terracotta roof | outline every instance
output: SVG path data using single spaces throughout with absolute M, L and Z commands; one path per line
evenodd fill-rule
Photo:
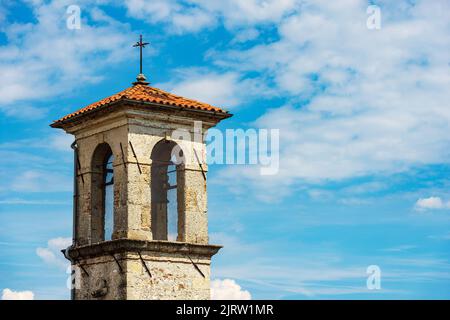
M 138 83 L 131 87 L 111 96 L 89 105 L 77 111 L 67 115 L 60 119 L 53 122 L 52 127 L 74 117 L 110 104 L 121 99 L 125 99 L 142 102 L 147 102 L 165 105 L 183 107 L 183 108 L 217 112 L 220 113 L 228 114 L 228 111 L 222 109 L 211 105 L 194 100 L 185 98 L 144 84 Z

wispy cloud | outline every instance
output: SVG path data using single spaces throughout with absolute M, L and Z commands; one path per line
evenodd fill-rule
M 0 200 L 0 204 L 15 205 L 46 205 L 44 206 L 51 205 L 68 205 L 72 204 L 69 202 L 50 200 L 42 199 L 34 200 L 30 200 L 18 198 L 13 198 L 9 199 L 4 199 Z
M 95 5 L 95 1 L 84 1 L 81 7 L 82 17 L 81 30 L 69 30 L 66 26 L 67 8 L 72 2 L 68 1 L 28 2 L 32 12 L 35 22 L 20 22 L 5 24 L 2 30 L 7 38 L 7 44 L 0 47 L 0 73 L 3 75 L 0 80 L 0 109 L 8 115 L 17 117 L 40 118 L 45 114 L 46 108 L 37 104 L 38 100 L 57 97 L 75 88 L 100 81 L 102 68 L 127 58 L 132 53 L 129 49 L 129 39 L 125 33 L 128 29 L 127 25 L 121 24 L 111 19 L 105 19 L 105 15 Z M 31 105 L 27 101 L 34 101 L 36 105 Z M 5 20 L 10 19 L 7 12 Z
M 10 187 L 12 191 L 23 192 L 68 192 L 72 191 L 71 180 L 69 177 L 50 171 L 27 170 L 27 171 L 21 173 L 17 176 L 13 178 L 11 182 Z
M 39 246 L 36 250 L 36 253 L 44 262 L 48 264 L 65 270 L 69 266 L 69 262 L 62 256 L 61 250 L 67 248 L 72 242 L 72 238 L 64 238 L 61 237 L 57 238 L 49 239 L 47 247 L 43 248 Z
M 228 167 L 223 176 L 235 188 L 239 180 L 248 185 L 249 181 L 264 194 L 278 195 L 274 199 L 290 194 L 294 190 L 291 186 L 304 182 L 320 182 L 383 174 L 388 175 L 407 171 L 417 165 L 443 163 L 448 163 L 450 142 L 446 137 L 450 127 L 448 58 L 445 53 L 450 49 L 448 14 L 450 9 L 447 1 L 422 1 L 412 4 L 402 1 L 402 5 L 408 8 L 407 16 L 395 11 L 395 4 L 383 3 L 382 11 L 384 19 L 381 30 L 368 30 L 365 25 L 367 1 L 347 1 L 341 2 L 315 1 L 305 3 L 301 11 L 291 15 L 276 26 L 279 36 L 277 40 L 264 45 L 260 43 L 245 49 L 231 49 L 228 53 L 217 52 L 211 57 L 218 65 L 245 73 L 254 72 L 262 75 L 260 80 L 267 78 L 288 101 L 281 107 L 269 110 L 253 123 L 258 128 L 280 128 L 280 170 L 277 176 L 266 179 L 250 167 Z
M 398 246 L 392 247 L 384 249 L 383 250 L 383 251 L 388 252 L 402 252 L 411 250 L 417 248 L 417 246 L 413 245 L 400 245 Z
M 239 106 L 256 97 L 265 97 L 269 98 L 272 91 L 266 86 L 255 79 L 242 77 L 239 73 L 233 72 L 219 72 L 210 70 L 203 68 L 186 68 L 174 70 L 174 77 L 170 82 L 158 84 L 157 86 L 180 95 L 192 98 L 225 108 L 232 108 Z
M 428 237 L 432 239 L 445 240 L 450 240 L 450 231 L 449 233 L 441 235 L 432 235 Z
M 185 1 L 165 0 L 155 0 L 151 1 L 137 0 L 126 0 L 125 4 L 129 16 L 146 21 L 151 24 L 164 24 L 168 33 L 182 34 L 189 33 L 195 33 L 205 29 L 217 27 L 221 21 L 229 29 L 233 29 L 245 26 L 263 25 L 277 22 L 285 16 L 299 7 L 300 1 L 296 0 L 268 0 L 263 2 L 256 0 L 207 1 L 189 0 Z

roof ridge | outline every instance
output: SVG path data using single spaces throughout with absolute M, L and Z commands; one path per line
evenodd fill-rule
M 213 107 L 215 107 L 210 104 L 199 101 L 195 99 L 190 98 L 186 98 L 182 96 L 172 93 L 169 92 L 159 88 L 153 87 L 152 88 L 163 92 L 168 95 L 172 96 L 186 100 L 209 106 Z

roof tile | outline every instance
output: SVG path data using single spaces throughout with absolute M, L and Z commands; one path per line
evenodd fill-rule
M 189 109 L 193 109 L 218 112 L 219 113 L 228 113 L 226 110 L 204 103 L 191 99 L 186 98 L 167 92 L 166 91 L 143 84 L 137 83 L 131 87 L 111 96 L 89 105 L 79 110 L 65 116 L 58 120 L 54 121 L 53 125 L 61 123 L 74 117 L 107 105 L 120 99 L 127 99 L 137 101 L 148 102 L 168 105 L 181 107 Z

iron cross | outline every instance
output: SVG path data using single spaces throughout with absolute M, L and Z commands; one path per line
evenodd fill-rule
M 140 74 L 142 74 L 142 61 L 143 53 L 142 48 L 143 48 L 150 43 L 144 42 L 142 40 L 142 35 L 140 35 L 140 41 L 133 45 L 133 47 L 139 47 L 140 49 Z

